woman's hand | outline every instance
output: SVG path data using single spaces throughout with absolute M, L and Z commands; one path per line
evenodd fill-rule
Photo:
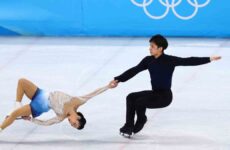
M 119 83 L 118 80 L 113 80 L 109 83 L 109 87 L 110 89 L 113 88 L 117 87 L 118 83 Z

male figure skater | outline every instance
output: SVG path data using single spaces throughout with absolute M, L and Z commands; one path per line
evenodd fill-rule
M 149 50 L 151 55 L 143 58 L 139 64 L 129 69 L 120 75 L 114 78 L 111 83 L 115 88 L 119 82 L 124 82 L 130 79 L 140 72 L 145 70 L 149 71 L 151 79 L 152 90 L 146 90 L 138 92 L 131 93 L 127 96 L 126 101 L 126 122 L 122 128 L 120 128 L 120 133 L 129 137 L 133 133 L 135 134 L 141 131 L 147 121 L 147 118 L 145 114 L 147 108 L 153 109 L 156 108 L 163 108 L 169 106 L 172 101 L 172 95 L 171 86 L 172 78 L 175 67 L 180 66 L 195 66 L 205 64 L 222 58 L 220 56 L 206 57 L 194 57 L 184 58 L 168 55 L 164 53 L 168 46 L 167 39 L 161 35 L 156 35 L 151 37 L 150 41 L 150 46 Z M 138 117 L 134 125 L 134 120 L 135 112 Z

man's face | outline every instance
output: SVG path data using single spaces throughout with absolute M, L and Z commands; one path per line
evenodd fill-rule
M 162 49 L 163 51 L 162 47 L 158 47 L 154 42 L 151 42 L 150 44 L 149 51 L 150 49 L 150 53 L 152 56 L 156 56 L 162 53 Z

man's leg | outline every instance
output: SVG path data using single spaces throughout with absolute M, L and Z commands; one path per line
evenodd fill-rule
M 135 110 L 135 104 L 137 99 L 142 96 L 146 94 L 146 92 L 149 92 L 147 91 L 140 91 L 142 92 L 137 92 L 129 94 L 126 99 L 126 122 L 124 126 L 120 129 L 120 132 L 125 133 L 126 131 L 130 133 L 131 131 L 131 134 L 134 126 Z
M 171 103 L 172 99 L 172 95 L 171 91 L 159 91 L 161 92 L 155 91 L 151 91 L 153 92 L 146 93 L 146 95 L 137 99 L 135 105 L 137 116 L 137 120 L 135 124 L 134 131 L 134 133 L 136 133 L 140 131 L 144 126 L 147 120 L 147 118 L 145 114 L 146 110 L 146 108 L 162 108 L 166 107 Z

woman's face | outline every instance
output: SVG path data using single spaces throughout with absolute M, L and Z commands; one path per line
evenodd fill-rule
M 68 116 L 68 120 L 72 127 L 77 128 L 79 128 L 80 124 L 79 123 L 79 119 L 80 119 L 78 115 L 76 113 L 74 114 L 74 113 Z

